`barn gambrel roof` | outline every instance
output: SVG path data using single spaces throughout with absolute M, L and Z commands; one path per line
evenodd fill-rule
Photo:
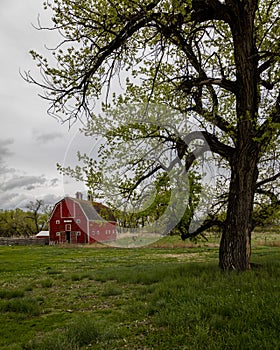
M 111 209 L 104 205 L 100 203 L 88 201 L 70 197 L 67 197 L 72 199 L 72 200 L 80 205 L 87 218 L 91 221 L 112 221 L 112 222 L 116 221 L 116 220 Z

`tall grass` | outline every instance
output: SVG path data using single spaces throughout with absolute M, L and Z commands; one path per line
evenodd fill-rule
M 23 297 L 24 295 L 24 291 L 22 290 L 17 290 L 19 289 L 12 290 L 7 289 L 3 290 L 0 290 L 0 299 L 10 299 L 14 298 Z
M 9 300 L 1 301 L 0 304 L 0 312 L 7 313 L 7 312 L 11 312 L 24 315 L 25 317 L 34 316 L 38 316 L 40 313 L 40 308 L 38 303 L 35 299 L 23 298 L 20 299 L 18 298 Z
M 78 317 L 67 326 L 60 330 L 52 333 L 48 335 L 43 339 L 39 340 L 33 340 L 24 346 L 24 350 L 74 350 L 82 348 L 94 348 L 100 341 L 105 347 L 106 343 L 108 345 L 115 335 L 105 324 L 98 324 L 93 318 L 88 316 L 84 317 Z
M 262 269 L 261 273 L 234 274 L 223 274 L 214 269 L 203 271 L 193 266 L 185 277 L 179 276 L 173 273 L 172 279 L 167 279 L 155 289 L 154 294 L 148 298 L 147 312 L 151 319 L 154 326 L 159 330 L 165 343 L 169 344 L 170 348 L 178 346 L 183 349 L 277 349 L 280 344 L 279 334 L 280 314 L 280 308 L 277 302 L 278 288 L 271 280 L 270 270 Z M 279 278 L 279 269 L 277 274 Z M 153 338 L 152 334 L 149 338 Z

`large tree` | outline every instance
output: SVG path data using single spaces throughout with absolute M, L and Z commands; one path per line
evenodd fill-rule
M 266 206 L 258 207 L 259 212 L 265 216 L 272 208 L 280 204 L 275 184 L 280 176 L 278 154 L 280 111 L 280 51 L 279 0 L 258 0 L 195 0 L 191 1 L 167 0 L 120 1 L 110 0 L 47 0 L 44 6 L 52 10 L 53 30 L 57 30 L 62 36 L 61 42 L 53 51 L 53 58 L 49 62 L 39 54 L 32 52 L 42 72 L 43 80 L 38 82 L 28 73 L 26 79 L 41 86 L 44 90 L 44 97 L 50 101 L 50 113 L 68 120 L 86 117 L 101 129 L 101 121 L 92 114 L 95 99 L 105 95 L 109 97 L 110 85 L 118 74 L 126 94 L 114 100 L 119 104 L 162 104 L 183 114 L 186 118 L 197 121 L 195 131 L 183 127 L 182 118 L 173 119 L 172 126 L 181 123 L 173 134 L 163 121 L 142 128 L 134 124 L 135 137 L 156 139 L 163 144 L 170 143 L 188 172 L 199 155 L 210 150 L 227 165 L 230 171 L 229 185 L 222 197 L 227 208 L 224 222 L 220 223 L 223 230 L 220 247 L 220 268 L 227 270 L 245 270 L 250 268 L 251 242 L 251 231 L 258 218 L 253 215 L 255 199 L 261 203 L 267 197 Z M 142 162 L 142 174 L 136 173 L 135 186 L 162 169 L 162 162 Z M 134 140 L 126 136 L 132 127 L 121 128 L 119 123 L 110 137 Z M 106 122 L 111 123 L 113 118 L 109 115 Z M 208 219 L 204 227 L 212 225 Z M 201 142 L 194 145 L 195 139 Z M 219 223 L 214 217 L 213 223 Z

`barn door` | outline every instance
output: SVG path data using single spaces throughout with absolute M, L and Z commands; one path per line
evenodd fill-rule
M 66 239 L 67 243 L 70 243 L 71 239 L 71 224 L 67 224 L 65 225 Z
M 66 231 L 66 239 L 67 243 L 70 243 L 71 239 L 70 238 L 71 232 L 70 231 Z

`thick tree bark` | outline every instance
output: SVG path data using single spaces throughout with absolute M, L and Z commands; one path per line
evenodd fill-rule
M 258 175 L 259 146 L 253 141 L 257 131 L 256 118 L 258 111 L 258 80 L 257 82 L 258 57 L 255 43 L 254 30 L 254 20 L 257 2 L 254 0 L 247 0 L 241 4 L 236 2 L 232 4 L 237 15 L 236 21 L 231 23 L 231 29 L 233 34 L 237 84 L 236 103 L 237 127 L 237 136 L 235 153 L 231 161 L 231 178 L 228 201 L 227 216 L 223 232 L 220 246 L 219 265 L 223 270 L 229 270 L 236 269 L 240 271 L 250 269 L 251 244 L 251 236 L 253 216 L 253 209 L 254 197 Z
M 219 260 L 219 265 L 222 270 L 237 270 L 242 271 L 250 269 L 251 243 L 252 220 L 253 210 L 253 202 L 256 183 L 258 175 L 257 164 L 257 156 L 255 151 L 249 148 L 248 151 L 243 154 L 236 155 L 236 159 L 233 161 L 232 172 L 229 194 L 227 216 L 223 231 L 220 245 Z

